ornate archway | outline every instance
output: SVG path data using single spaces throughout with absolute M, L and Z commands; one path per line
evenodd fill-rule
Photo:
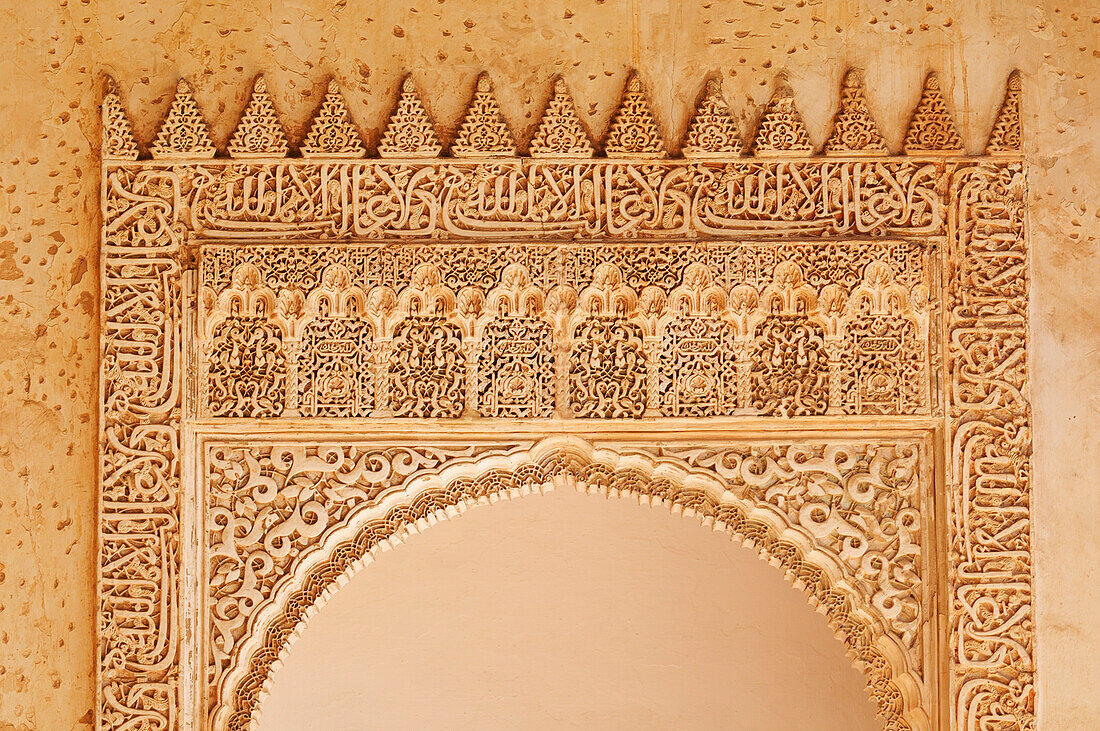
M 485 76 L 479 78 L 447 156 L 415 86 L 408 80 L 371 160 L 338 90 L 332 86 L 294 157 L 262 77 L 221 159 L 184 81 L 145 160 L 115 89 L 104 96 L 102 438 L 98 724 L 102 728 L 246 727 L 273 663 L 320 597 L 374 551 L 450 510 L 561 480 L 639 494 L 689 510 L 760 550 L 820 605 L 866 673 L 884 718 L 898 728 L 1028 726 L 1034 723 L 1030 557 L 1025 176 L 1019 145 L 1019 78 L 1012 77 L 985 155 L 966 156 L 933 74 L 928 77 L 900 154 L 890 154 L 865 106 L 858 74 L 850 74 L 824 157 L 815 154 L 788 87 L 779 83 L 747 153 L 718 87 L 708 83 L 676 158 L 669 157 L 640 80 L 632 75 L 597 153 L 560 80 L 522 156 Z
M 491 449 L 479 455 L 449 458 L 439 466 L 412 474 L 399 487 L 380 493 L 316 536 L 300 536 L 301 552 L 262 601 L 252 604 L 256 594 L 218 597 L 221 607 L 231 607 L 233 599 L 249 601 L 247 629 L 229 653 L 213 706 L 214 727 L 246 730 L 256 718 L 272 672 L 305 625 L 332 593 L 384 550 L 431 525 L 478 505 L 571 486 L 586 492 L 625 495 L 682 512 L 748 546 L 782 571 L 826 617 L 866 679 L 887 728 L 929 729 L 922 672 L 908 660 L 919 645 L 920 585 L 875 584 L 861 568 L 871 564 L 880 578 L 909 571 L 917 578 L 919 565 L 919 442 L 861 449 L 858 445 L 763 447 L 679 456 L 660 455 L 662 450 L 612 449 L 574 438 L 552 436 L 529 448 Z M 911 493 L 869 532 L 859 532 L 860 520 L 844 521 L 853 531 L 842 538 L 824 526 L 841 521 L 842 505 L 869 504 L 896 490 Z M 234 498 L 249 501 L 263 491 L 258 504 L 274 503 L 272 477 L 253 468 Z M 272 544 L 254 523 L 233 567 L 248 563 L 264 552 L 248 549 Z M 281 461 L 287 475 L 305 472 L 306 454 L 285 452 Z M 218 575 L 227 572 L 223 543 L 213 553 Z M 224 448 L 216 448 L 219 474 L 232 469 Z M 807 494 L 815 483 L 835 485 L 829 496 Z M 301 531 L 284 531 L 285 521 L 266 526 L 289 539 Z M 891 545 L 887 530 L 912 533 Z M 297 520 L 300 507 L 285 505 L 287 520 Z M 299 496 L 305 484 L 290 488 Z M 383 457 L 366 457 L 381 466 Z

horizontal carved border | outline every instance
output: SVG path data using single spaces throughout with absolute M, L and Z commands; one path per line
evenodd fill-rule
M 180 214 L 192 237 L 225 241 L 420 239 L 491 240 L 726 238 L 730 236 L 919 236 L 945 233 L 947 179 L 958 163 L 940 159 L 828 160 L 807 158 L 762 160 L 661 161 L 417 160 L 386 162 L 312 161 L 197 161 L 189 163 L 108 164 L 109 190 L 134 191 L 145 177 L 160 176 L 182 200 Z
M 204 245 L 200 246 L 199 405 L 201 415 L 227 417 L 357 416 L 536 417 L 679 416 L 854 414 L 931 414 L 931 369 L 940 352 L 935 280 L 939 253 L 928 241 L 875 239 L 854 241 L 567 244 L 481 244 L 436 243 Z

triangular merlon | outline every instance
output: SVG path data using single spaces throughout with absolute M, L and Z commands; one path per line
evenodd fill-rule
M 711 78 L 706 84 L 704 95 L 687 130 L 682 146 L 682 152 L 685 157 L 714 157 L 735 156 L 741 154 L 743 146 L 739 130 L 727 103 L 722 94 L 720 80 Z
M 793 91 L 785 76 L 781 74 L 777 80 L 775 90 L 761 118 L 754 140 L 753 149 L 754 153 L 795 155 L 811 153 L 813 149 L 806 127 L 795 104 Z
M 888 153 L 888 149 L 875 121 L 869 110 L 864 92 L 862 76 L 858 71 L 849 69 L 842 84 L 839 108 L 834 118 L 832 132 L 824 147 L 825 154 L 869 154 L 884 155 Z
M 477 80 L 476 90 L 450 149 L 454 157 L 508 157 L 517 155 L 517 146 L 493 92 L 493 85 L 487 73 L 481 73 Z
M 438 157 L 442 151 L 442 145 L 436 132 L 434 124 L 423 103 L 411 76 L 406 76 L 402 83 L 402 91 L 395 109 L 389 119 L 383 135 L 378 145 L 378 155 L 383 158 L 406 157 Z
M 210 138 L 208 128 L 195 100 L 190 85 L 181 78 L 177 83 L 176 93 L 170 107 L 150 148 L 150 152 L 155 159 L 165 159 L 190 157 L 197 158 L 209 158 L 215 155 L 216 149 Z
M 119 94 L 117 85 L 113 78 L 108 76 L 105 81 L 105 91 L 102 104 L 102 141 L 101 153 L 104 159 L 121 160 L 137 160 L 139 151 L 131 122 L 127 116 Z
M 345 101 L 335 80 L 331 80 L 326 94 L 314 117 L 308 132 L 300 147 L 300 152 L 303 157 L 326 157 L 359 158 L 365 156 L 366 150 L 358 129 L 352 120 Z
M 1007 80 L 1005 95 L 995 123 L 986 147 L 986 153 L 991 155 L 1004 154 L 1015 154 L 1022 152 L 1022 140 L 1020 114 L 1020 109 L 1022 89 L 1022 79 L 1019 71 L 1013 71 Z
M 635 71 L 631 71 L 619 106 L 612 118 L 603 145 L 605 154 L 609 157 L 628 157 L 659 158 L 667 155 L 661 130 L 650 108 L 641 80 Z
M 920 100 L 912 116 L 903 145 L 903 150 L 907 153 L 927 153 L 931 152 L 950 153 L 958 153 L 963 151 L 963 144 L 942 95 L 938 78 L 934 72 L 926 77 Z
M 279 120 L 272 100 L 267 90 L 263 75 L 256 78 L 249 101 L 236 128 L 230 138 L 227 150 L 233 158 L 261 157 L 281 157 L 287 154 L 289 147 L 285 133 Z
M 563 79 L 556 77 L 553 82 L 553 93 L 542 116 L 529 146 L 529 154 L 534 157 L 570 157 L 585 158 L 593 156 L 595 150 L 586 130 L 578 117 L 574 102 Z

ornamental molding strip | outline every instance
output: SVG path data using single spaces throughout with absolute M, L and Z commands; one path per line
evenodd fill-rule
M 685 514 L 759 552 L 823 613 L 861 672 L 887 729 L 1035 728 L 1035 692 L 1030 530 L 1030 430 L 1025 161 L 1021 153 L 1021 77 L 1013 73 L 983 156 L 966 156 L 935 76 L 929 74 L 900 155 L 890 154 L 867 105 L 859 72 L 850 72 L 822 155 L 816 154 L 790 88 L 782 76 L 747 146 L 715 78 L 705 84 L 677 157 L 669 151 L 640 77 L 631 73 L 603 136 L 584 126 L 564 79 L 555 79 L 530 141 L 516 140 L 487 75 L 478 76 L 452 145 L 445 147 L 411 76 L 373 149 L 333 81 L 299 144 L 288 138 L 261 75 L 224 152 L 217 150 L 190 88 L 184 80 L 148 149 L 136 139 L 117 85 L 108 80 L 103 97 L 101 458 L 97 729 L 245 729 L 255 727 L 272 674 L 309 620 L 349 577 L 413 534 L 475 506 L 558 488 L 629 497 Z

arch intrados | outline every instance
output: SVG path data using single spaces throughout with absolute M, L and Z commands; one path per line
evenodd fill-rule
M 383 553 L 430 526 L 459 515 L 473 507 L 569 487 L 584 493 L 636 498 L 640 504 L 663 505 L 685 517 L 695 517 L 703 526 L 722 531 L 781 571 L 785 579 L 804 593 L 812 607 L 823 614 L 855 666 L 863 673 L 880 717 L 888 729 L 926 729 L 930 726 L 922 698 L 920 677 L 910 666 L 905 648 L 885 630 L 872 605 L 850 584 L 838 560 L 819 549 L 805 531 L 789 523 L 781 513 L 731 492 L 719 477 L 674 458 L 594 446 L 581 439 L 554 436 L 530 447 L 452 459 L 436 470 L 419 474 L 353 513 L 342 526 L 326 535 L 322 542 L 300 557 L 265 605 L 252 616 L 246 638 L 220 684 L 212 719 L 216 728 L 244 729 L 256 727 L 273 675 L 307 625 L 338 589 Z

